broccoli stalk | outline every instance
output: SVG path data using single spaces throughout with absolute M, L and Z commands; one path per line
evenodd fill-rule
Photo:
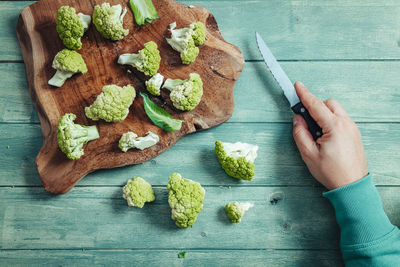
M 96 126 L 85 126 L 73 123 L 77 116 L 71 113 L 66 113 L 59 121 L 57 131 L 57 139 L 59 147 L 63 153 L 65 153 L 68 158 L 72 160 L 76 160 L 80 158 L 84 153 L 83 149 L 83 145 L 92 140 L 99 138 L 99 134 Z
M 158 19 L 158 15 L 157 11 L 154 6 L 152 0 L 129 0 L 129 4 L 134 14 L 135 20 L 137 24 L 141 26 L 152 22 L 153 20 Z
M 76 73 L 81 73 L 85 74 L 87 71 L 87 67 L 82 57 L 79 53 L 66 49 L 61 50 L 55 57 L 53 61 L 52 67 L 57 70 L 56 74 L 48 81 L 48 85 L 49 84 L 56 87 L 60 87 L 64 84 L 67 79 L 71 77 Z
M 203 84 L 200 75 L 196 73 L 191 73 L 189 80 L 171 79 L 167 79 L 163 86 L 165 88 L 171 91 L 170 98 L 173 103 L 174 107 L 180 110 L 184 111 L 188 111 L 192 110 L 200 103 L 203 93 Z
M 254 162 L 257 156 L 258 146 L 241 142 L 231 143 L 216 141 L 215 146 L 215 151 L 218 159 L 222 167 L 229 176 L 240 179 L 248 180 L 252 180 L 254 176 Z
M 122 65 L 130 65 L 134 67 L 148 76 L 154 76 L 157 72 L 160 66 L 161 58 L 156 42 L 151 41 L 144 44 L 144 48 L 136 54 L 123 54 L 119 56 L 118 63 Z

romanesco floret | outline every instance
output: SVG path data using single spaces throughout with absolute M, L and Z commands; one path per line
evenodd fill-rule
M 159 142 L 159 136 L 149 131 L 145 137 L 139 137 L 133 132 L 128 132 L 123 134 L 119 141 L 119 147 L 121 151 L 126 152 L 130 149 L 132 148 L 136 148 L 142 150 L 143 150 L 152 146 L 153 146 Z
M 123 190 L 123 198 L 127 200 L 128 205 L 131 206 L 135 207 L 142 208 L 146 202 L 151 202 L 155 201 L 155 197 L 154 192 L 150 184 L 140 177 L 135 177 L 129 180 L 128 180 L 127 184 L 123 187 L 122 192 Z
M 174 50 L 180 53 L 180 56 L 183 64 L 189 64 L 195 61 L 199 53 L 199 48 L 195 46 L 197 41 L 200 44 L 202 40 L 202 28 L 196 23 L 192 23 L 189 27 L 185 28 L 177 29 L 175 31 L 176 26 L 176 22 L 174 22 L 169 25 L 171 34 L 171 38 L 166 38 L 167 41 Z M 196 31 L 193 30 L 196 29 Z
M 74 50 L 78 50 L 82 48 L 81 38 L 84 34 L 85 31 L 89 28 L 91 17 L 82 13 L 76 14 L 75 8 L 67 6 L 61 6 L 57 12 L 57 16 L 56 29 L 64 45 L 69 49 Z
M 96 27 L 100 34 L 105 38 L 110 40 L 117 41 L 122 39 L 129 34 L 129 30 L 123 28 L 123 19 L 127 11 L 126 7 L 123 10 L 121 4 L 110 6 L 110 4 L 105 2 L 101 6 L 97 5 L 95 6 L 93 16 L 93 23 Z
M 76 160 L 80 158 L 84 153 L 83 149 L 83 145 L 92 140 L 99 138 L 99 134 L 96 126 L 85 126 L 73 123 L 77 116 L 71 113 L 67 113 L 61 117 L 58 123 L 57 134 L 57 139 L 59 147 L 63 153 L 65 153 L 68 158 L 72 160 Z
M 254 161 L 257 155 L 258 146 L 250 144 L 238 142 L 234 143 L 229 143 L 218 141 L 216 141 L 215 146 L 215 151 L 218 159 L 222 167 L 227 174 L 235 178 L 247 180 L 252 180 L 254 176 Z
M 164 78 L 164 76 L 159 73 L 158 73 L 152 77 L 147 81 L 145 83 L 147 91 L 153 95 L 158 96 L 160 95 L 160 89 L 162 85 Z
M 133 86 L 129 85 L 122 87 L 115 85 L 107 85 L 103 87 L 102 92 L 97 98 L 91 106 L 85 108 L 86 117 L 96 121 L 102 119 L 108 122 L 118 122 L 124 120 L 127 116 L 129 112 L 129 108 L 133 102 L 136 96 L 136 92 Z
M 241 219 L 245 212 L 250 208 L 254 206 L 252 203 L 244 202 L 245 203 L 234 202 L 230 202 L 232 203 L 227 203 L 225 207 L 225 210 L 228 217 L 231 221 L 233 223 L 240 223 L 241 221 Z
M 73 50 L 64 49 L 58 53 L 53 60 L 52 67 L 57 70 L 56 74 L 49 80 L 48 84 L 53 86 L 60 87 L 64 84 L 67 79 L 71 77 L 76 73 L 83 73 L 83 74 L 87 73 L 87 67 L 81 55 Z
M 200 75 L 196 73 L 191 73 L 189 80 L 171 79 L 167 79 L 163 86 L 165 88 L 171 91 L 170 98 L 175 108 L 183 111 L 187 111 L 192 110 L 200 103 L 203 93 L 203 84 Z
M 205 42 L 206 38 L 206 35 L 205 26 L 202 22 L 198 21 L 199 22 L 195 22 L 190 25 L 190 28 L 193 29 L 193 33 L 192 37 L 194 41 L 197 46 L 201 45 Z
M 143 73 L 148 76 L 152 76 L 156 74 L 160 66 L 161 58 L 160 53 L 158 47 L 156 43 L 151 41 L 144 44 L 144 48 L 136 54 L 121 54 L 117 62 L 122 65 L 130 65 Z
M 200 184 L 191 180 L 183 178 L 179 173 L 173 173 L 169 178 L 169 182 L 167 186 L 169 193 L 168 202 L 172 210 L 172 214 L 171 218 L 175 221 L 176 225 L 181 228 L 186 228 L 194 224 L 198 215 L 203 207 L 203 203 L 205 192 L 204 188 L 202 188 Z

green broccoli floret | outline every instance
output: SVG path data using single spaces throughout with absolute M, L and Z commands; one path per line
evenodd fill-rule
M 129 0 L 129 3 L 135 18 L 136 23 L 141 26 L 152 22 L 153 20 L 158 19 L 158 15 L 157 11 L 154 6 L 152 0 Z
M 194 41 L 197 46 L 201 45 L 205 42 L 206 38 L 206 33 L 205 26 L 202 22 L 198 21 L 199 22 L 195 22 L 190 25 L 190 28 L 192 28 L 194 33 L 193 33 L 192 37 Z
M 167 79 L 163 86 L 165 88 L 171 91 L 170 98 L 173 103 L 174 107 L 180 110 L 185 111 L 193 110 L 200 102 L 203 94 L 203 84 L 200 75 L 196 73 L 191 73 L 189 80 L 171 79 Z
M 149 131 L 145 137 L 139 137 L 133 132 L 128 132 L 123 134 L 119 141 L 119 147 L 123 152 L 127 152 L 128 150 L 132 148 L 136 148 L 142 150 L 143 150 L 152 146 L 158 143 L 159 141 L 159 136 Z
M 176 22 L 170 23 L 171 38 L 166 38 L 167 41 L 173 49 L 180 53 L 181 59 L 183 64 L 189 64 L 195 61 L 199 53 L 199 48 L 195 44 L 200 45 L 204 43 L 205 39 L 205 28 L 203 23 L 199 22 L 192 23 L 189 27 L 185 28 L 177 29 L 175 31 L 176 26 Z
M 160 95 L 160 89 L 162 85 L 164 78 L 164 76 L 159 73 L 158 73 L 152 77 L 147 81 L 145 83 L 147 91 L 153 95 L 158 96 Z
M 129 30 L 123 28 L 123 19 L 127 11 L 127 9 L 122 10 L 122 6 L 119 4 L 111 6 L 109 3 L 103 3 L 101 6 L 97 5 L 95 6 L 93 16 L 93 23 L 97 29 L 104 38 L 112 40 L 117 41 L 122 39 L 129 34 Z
M 241 221 L 241 219 L 245 212 L 246 211 L 250 208 L 254 206 L 252 203 L 244 202 L 246 203 L 232 202 L 231 203 L 227 203 L 225 207 L 225 210 L 228 217 L 231 221 L 233 223 L 240 223 Z
M 92 140 L 99 138 L 99 134 L 96 126 L 85 126 L 77 124 L 73 122 L 76 118 L 76 115 L 70 113 L 66 113 L 65 115 L 61 117 L 58 123 L 57 134 L 57 139 L 59 147 L 63 153 L 65 153 L 68 158 L 72 160 L 76 160 L 80 158 L 84 153 L 83 149 L 83 145 Z
M 57 12 L 57 16 L 56 29 L 64 45 L 69 49 L 74 50 L 78 50 L 82 48 L 81 38 L 84 34 L 85 31 L 89 28 L 91 17 L 82 13 L 76 14 L 75 8 L 67 6 L 61 6 Z
M 179 173 L 173 173 L 169 178 L 169 182 L 167 186 L 169 193 L 168 202 L 172 210 L 172 214 L 171 218 L 175 221 L 176 225 L 181 228 L 186 228 L 194 224 L 198 215 L 203 207 L 203 203 L 205 192 L 204 188 L 202 188 L 200 184 L 191 180 L 183 178 Z
M 133 102 L 136 96 L 136 92 L 133 86 L 129 85 L 122 87 L 115 85 L 108 85 L 103 87 L 102 92 L 97 98 L 91 106 L 85 108 L 86 117 L 96 121 L 102 119 L 108 122 L 116 122 L 124 120 L 127 116 L 129 112 L 129 108 Z
M 160 66 L 161 58 L 160 53 L 158 47 L 156 43 L 151 41 L 144 44 L 144 48 L 136 54 L 121 54 L 117 62 L 122 65 L 130 65 L 134 67 L 148 76 L 152 76 L 156 74 Z
M 52 67 L 57 70 L 56 74 L 48 81 L 48 84 L 53 86 L 60 87 L 64 84 L 67 79 L 71 77 L 76 73 L 83 73 L 83 74 L 87 73 L 87 67 L 82 57 L 79 53 L 66 49 L 64 49 L 58 53 L 53 60 Z
M 238 142 L 234 143 L 229 143 L 218 141 L 216 141 L 215 146 L 215 151 L 218 159 L 222 167 L 227 174 L 235 178 L 247 180 L 252 180 L 254 176 L 254 160 L 256 159 L 257 155 L 258 146 L 250 144 Z
M 127 200 L 128 205 L 131 206 L 141 208 L 144 206 L 145 202 L 151 202 L 155 201 L 155 197 L 154 192 L 150 184 L 140 177 L 135 177 L 129 180 L 128 180 L 127 184 L 123 187 L 122 192 L 123 190 L 123 198 Z

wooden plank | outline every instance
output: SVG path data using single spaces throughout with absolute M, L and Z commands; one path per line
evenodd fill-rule
M 346 108 L 353 119 L 358 122 L 400 122 L 400 110 L 397 105 L 400 101 L 400 95 L 398 91 L 400 62 L 388 62 L 285 62 L 281 64 L 293 81 L 300 80 L 306 84 L 314 94 L 323 99 L 330 98 L 335 98 Z M 247 62 L 241 75 L 234 89 L 235 109 L 231 122 L 290 122 L 293 115 L 280 89 L 266 67 L 263 62 Z M 0 122 L 7 122 L 38 123 L 37 114 L 33 107 L 26 84 L 24 65 L 20 63 L 2 63 L 0 67 L 0 92 Z
M 233 43 L 241 48 L 246 60 L 262 59 L 255 45 L 254 31 L 258 30 L 279 60 L 358 59 L 400 59 L 398 40 L 400 21 L 398 15 L 400 11 L 400 2 L 396 0 L 387 0 L 383 2 L 371 0 L 344 1 L 326 1 L 322 0 L 314 1 L 271 1 L 256 0 L 244 5 L 242 1 L 182 1 L 188 5 L 198 4 L 207 8 L 215 15 L 226 40 Z M 2 46 L 0 53 L 0 60 L 21 60 L 21 57 L 15 35 L 15 27 L 18 15 L 25 6 L 32 4 L 32 1 L 0 1 L 1 25 L 8 25 L 0 34 L 0 42 Z
M 169 150 L 155 158 L 142 164 L 116 169 L 98 171 L 90 174 L 79 182 L 78 186 L 98 185 L 109 186 L 120 186 L 133 176 L 141 176 L 158 185 L 166 184 L 167 179 L 172 172 L 176 171 L 191 177 L 201 183 L 207 185 L 251 185 L 290 185 L 313 186 L 318 185 L 308 172 L 297 151 L 291 135 L 292 124 L 248 123 L 226 123 L 214 129 L 191 135 L 185 137 Z M 35 165 L 35 158 L 41 146 L 41 134 L 39 125 L 27 125 L 1 124 L 0 132 L 0 185 L 6 186 L 19 185 L 41 185 Z M 375 183 L 379 185 L 400 185 L 400 146 L 398 141 L 400 134 L 400 124 L 380 124 L 360 124 L 369 166 L 369 170 L 373 175 Z M 256 175 L 252 182 L 243 181 L 227 176 L 219 165 L 214 153 L 214 142 L 218 139 L 229 142 L 241 141 L 256 144 L 260 146 L 255 169 Z
M 231 187 L 205 187 L 206 193 L 204 208 L 193 227 L 188 229 L 179 229 L 170 218 L 170 209 L 167 202 L 168 190 L 164 186 L 155 188 L 156 201 L 140 209 L 127 206 L 126 202 L 121 196 L 121 187 L 100 187 L 74 188 L 67 194 L 56 196 L 45 193 L 42 188 L 0 188 L 0 201 L 8 204 L 0 206 L 1 222 L 1 232 L 0 249 L 79 249 L 83 248 L 94 249 L 102 248 L 115 249 L 141 249 L 145 248 L 164 249 L 235 249 L 239 248 L 258 249 L 338 249 L 339 232 L 334 216 L 333 210 L 327 200 L 321 196 L 322 189 L 310 187 Z M 378 188 L 392 224 L 400 225 L 400 215 L 394 207 L 400 205 L 400 187 Z M 255 206 L 246 213 L 239 225 L 230 223 L 224 211 L 224 205 L 230 201 L 249 201 Z M 278 195 L 282 199 L 272 205 L 271 198 Z
M 186 250 L 185 258 L 181 259 L 177 256 L 180 250 L 85 250 L 19 250 L 5 251 L 0 250 L 0 261 L 3 265 L 16 267 L 23 266 L 28 262 L 30 267 L 39 266 L 66 266 L 85 267 L 94 265 L 99 266 L 151 266 L 155 267 L 160 266 L 225 266 L 229 267 L 250 266 L 254 267 L 263 266 L 343 266 L 339 250 L 311 250 L 299 251 L 285 250 Z

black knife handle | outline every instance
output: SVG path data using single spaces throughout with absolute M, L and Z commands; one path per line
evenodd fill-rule
M 302 116 L 306 122 L 308 126 L 308 130 L 309 130 L 314 140 L 316 140 L 320 137 L 322 136 L 322 130 L 311 116 L 308 111 L 300 101 L 299 103 L 292 107 L 293 112 Z

